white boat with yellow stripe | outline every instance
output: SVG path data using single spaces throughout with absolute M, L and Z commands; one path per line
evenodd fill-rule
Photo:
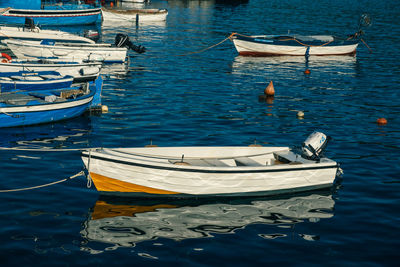
M 82 152 L 82 159 L 89 174 L 88 178 L 92 180 L 97 190 L 104 194 L 118 194 L 145 197 L 199 197 L 222 196 L 262 196 L 313 190 L 332 186 L 339 168 L 336 162 L 321 155 L 327 143 L 328 138 L 323 133 L 315 132 L 303 143 L 303 152 L 299 154 L 294 152 L 288 147 L 265 147 L 259 146 L 237 147 L 153 147 L 131 148 L 99 148 Z

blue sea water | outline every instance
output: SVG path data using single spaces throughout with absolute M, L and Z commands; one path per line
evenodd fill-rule
M 93 187 L 87 189 L 87 180 L 82 176 L 50 186 L 28 191 L 0 193 L 0 261 L 2 266 L 43 265 L 60 266 L 91 265 L 257 266 L 278 264 L 291 265 L 398 266 L 400 235 L 400 140 L 399 62 L 400 40 L 400 8 L 397 1 L 357 0 L 332 1 L 290 0 L 209 1 L 155 0 L 145 7 L 168 8 L 169 14 L 165 23 L 130 25 L 100 25 L 103 41 L 112 42 L 116 33 L 127 33 L 131 40 L 146 47 L 148 52 L 139 55 L 131 52 L 130 71 L 125 75 L 108 75 L 104 82 L 102 100 L 109 108 L 109 114 L 89 115 L 63 122 L 23 128 L 0 129 L 0 147 L 22 147 L 60 149 L 76 149 L 84 147 L 114 147 L 143 146 L 152 143 L 160 146 L 201 145 L 248 145 L 256 141 L 264 145 L 297 146 L 314 130 L 320 130 L 333 138 L 327 149 L 327 155 L 341 164 L 344 174 L 332 189 L 304 194 L 256 199 L 212 199 L 204 201 L 136 200 L 100 196 Z M 227 41 L 201 53 L 194 53 L 222 41 L 233 32 L 252 35 L 285 33 L 346 35 L 356 32 L 359 15 L 369 13 L 373 22 L 365 31 L 364 40 L 372 50 L 360 43 L 356 57 L 310 57 L 308 65 L 303 57 L 250 58 L 238 56 L 231 42 Z M 56 182 L 82 171 L 79 151 L 50 152 L 34 151 L 1 150 L 0 190 L 23 188 Z M 258 98 L 270 81 L 274 83 L 275 97 L 271 103 L 259 102 Z M 387 125 L 377 125 L 376 120 L 381 117 L 387 118 Z M 297 119 L 299 109 L 305 113 L 304 119 Z M 312 72 L 309 76 L 303 73 L 306 67 Z

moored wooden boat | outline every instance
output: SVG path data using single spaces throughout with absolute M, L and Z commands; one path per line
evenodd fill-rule
M 130 148 L 98 149 L 82 152 L 82 159 L 97 190 L 103 193 L 122 194 L 131 194 L 141 196 L 186 197 L 227 196 L 256 196 L 278 194 L 317 189 L 331 186 L 335 179 L 338 168 L 338 163 L 325 157 L 311 158 L 293 152 L 287 147 L 146 147 L 144 148 Z M 325 140 L 322 136 L 320 139 L 323 144 Z
M 102 85 L 101 76 L 93 83 L 88 83 L 78 87 L 73 87 L 58 89 L 43 91 L 20 91 L 9 93 L 0 93 L 0 128 L 8 127 L 25 126 L 58 121 L 67 119 L 81 115 L 85 111 L 89 108 L 99 104 Z
M 70 43 L 54 42 L 46 40 L 42 41 L 30 41 L 10 40 L 8 39 L 3 41 L 13 53 L 17 57 L 21 59 L 44 58 L 56 58 L 60 60 L 73 61 L 94 61 L 114 63 L 123 62 L 125 61 L 127 54 L 127 47 L 117 47 L 110 44 L 96 44 Z
M 33 18 L 35 22 L 41 25 L 82 25 L 95 24 L 100 17 L 101 8 L 97 7 L 82 6 L 66 5 L 61 6 L 47 7 L 45 9 L 36 10 L 30 9 L 17 9 L 9 7 L 0 9 L 0 22 L 21 24 L 24 23 L 25 18 Z
M 29 27 L 26 23 L 25 26 L 8 26 L 0 25 L 0 41 L 7 39 L 29 40 L 30 41 L 36 40 L 36 41 L 45 39 L 49 39 L 60 42 L 85 43 L 94 43 L 94 41 L 88 38 L 66 32 L 57 30 L 42 29 L 32 24 Z
M 284 35 L 271 35 L 249 36 L 233 33 L 230 38 L 233 42 L 236 49 L 240 55 L 247 56 L 279 56 L 283 55 L 300 56 L 304 56 L 313 55 L 317 56 L 332 55 L 355 55 L 359 40 L 356 36 L 353 36 L 343 39 L 328 35 L 318 35 L 304 36 L 292 34 Z
M 71 86 L 73 81 L 73 77 L 68 75 L 66 76 L 62 75 L 58 72 L 54 71 L 42 71 L 38 72 L 26 71 L 19 71 L 17 72 L 0 72 L 0 93 L 1 93 L 19 90 L 46 90 L 53 89 L 66 88 Z
M 43 59 L 27 60 L 19 60 L 13 59 L 9 62 L 0 62 L 0 73 L 5 72 L 32 71 L 36 72 L 41 71 L 56 71 L 65 76 L 68 75 L 72 76 L 74 78 L 73 82 L 81 82 L 92 81 L 96 79 L 99 75 L 102 66 L 102 62 L 89 62 L 85 63 L 79 62 L 69 62 L 54 60 Z
M 165 21 L 168 14 L 168 11 L 165 9 L 107 9 L 103 7 L 102 12 L 103 22 L 123 21 L 126 22 L 148 22 Z

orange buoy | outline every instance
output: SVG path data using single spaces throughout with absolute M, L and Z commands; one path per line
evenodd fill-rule
M 114 5 L 114 3 L 112 1 L 110 4 L 110 7 L 113 7 Z
M 308 69 L 306 69 L 304 72 L 304 74 L 308 75 L 312 72 Z
M 386 125 L 387 124 L 387 120 L 384 118 L 378 118 L 377 120 L 377 124 L 380 125 Z
M 273 83 L 271 80 L 269 84 L 264 91 L 264 94 L 268 96 L 274 96 L 275 92 L 274 88 Z

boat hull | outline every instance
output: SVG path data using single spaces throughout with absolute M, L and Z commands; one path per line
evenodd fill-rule
M 1 73 L 0 71 L 0 93 L 9 92 L 19 90 L 47 90 L 54 89 L 67 88 L 71 86 L 73 81 L 73 76 L 63 76 L 58 73 L 52 74 L 51 71 L 49 75 L 48 72 L 21 72 Z M 47 79 L 46 76 L 50 76 Z M 31 79 L 33 78 L 39 78 L 37 79 Z
M 66 32 L 55 30 L 43 30 L 37 27 L 33 29 L 31 29 L 24 27 L 16 27 L 0 26 L 0 41 L 11 38 L 16 39 L 27 41 L 36 41 L 46 39 L 57 41 L 77 43 L 95 43 L 94 41 L 88 38 Z
M 28 99 L 26 104 L 13 104 L 6 99 L 1 99 L 0 104 L 0 128 L 32 125 L 53 122 L 69 119 L 81 115 L 89 108 L 99 104 L 99 99 L 101 91 L 102 82 L 101 77 L 93 84 L 89 86 L 90 90 L 88 94 L 77 98 L 58 102 L 50 102 L 34 100 L 30 100 Z M 67 89 L 74 89 L 73 86 Z M 11 96 L 9 100 L 14 100 Z
M 41 63 L 33 61 L 14 61 L 7 63 L 0 62 L 0 72 L 11 72 L 26 71 L 26 70 L 35 72 L 42 71 L 56 71 L 65 76 L 68 75 L 74 78 L 73 82 L 81 82 L 92 81 L 96 79 L 99 75 L 100 71 L 102 67 L 102 63 Z
M 69 103 L 40 105 L 26 107 L 4 108 L 0 107 L 0 127 L 2 128 L 6 127 L 25 126 L 45 123 L 58 121 L 67 119 L 75 117 L 80 115 L 87 109 L 88 109 L 93 98 L 93 95 L 82 100 Z
M 279 194 L 318 189 L 332 186 L 337 173 L 337 163 L 333 161 L 316 164 L 252 167 L 212 167 L 178 166 L 171 164 L 160 164 L 133 158 L 125 158 L 109 155 L 105 156 L 98 152 L 91 152 L 82 154 L 82 159 L 97 190 L 104 194 L 116 194 L 140 196 L 183 197 L 234 196 L 258 196 Z
M 65 45 L 51 45 L 41 44 L 40 42 L 30 41 L 21 42 L 21 41 L 6 40 L 5 42 L 9 48 L 17 58 L 22 59 L 45 58 L 56 58 L 60 60 L 73 61 L 95 61 L 111 63 L 124 63 L 127 55 L 127 48 L 123 47 L 111 47 L 103 45 L 91 44 L 71 44 L 67 46 Z
M 265 43 L 262 39 L 255 38 L 241 38 L 236 36 L 232 40 L 236 49 L 240 55 L 245 56 L 285 56 L 283 55 L 297 56 L 314 55 L 312 56 L 346 55 L 355 55 L 358 43 L 351 42 L 347 44 L 338 44 L 330 43 L 326 42 L 324 46 L 323 42 L 321 45 L 312 45 L 302 44 L 300 41 L 290 45 L 284 45 L 281 41 L 279 45 L 273 42 L 269 43 Z
M 127 22 L 135 23 L 146 22 L 152 22 L 165 21 L 168 14 L 167 10 L 150 9 L 124 10 L 111 10 L 102 8 L 103 23 L 112 22 L 122 22 L 120 21 Z
M 101 8 L 85 9 L 79 9 L 39 10 L 17 9 L 9 8 L 2 12 L 0 11 L 0 21 L 10 24 L 22 24 L 25 22 L 25 18 L 32 18 L 36 24 L 45 25 L 86 25 L 95 24 L 99 20 L 101 12 Z

